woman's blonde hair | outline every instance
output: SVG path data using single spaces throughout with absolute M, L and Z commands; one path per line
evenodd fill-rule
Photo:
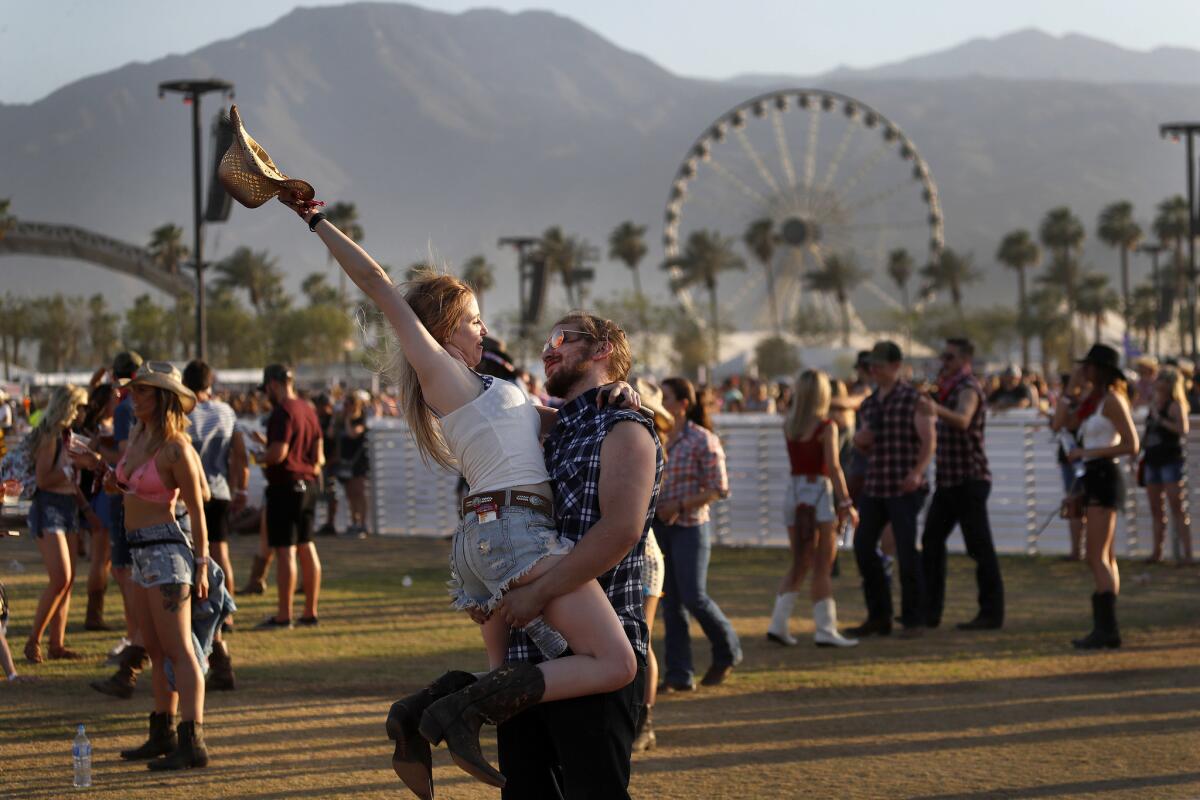
M 72 384 L 67 384 L 54 389 L 38 426 L 29 435 L 29 453 L 35 456 L 46 439 L 61 436 L 75 418 L 79 407 L 87 404 L 88 398 L 85 390 Z
M 397 385 L 400 410 L 423 457 L 453 471 L 459 470 L 456 460 L 447 445 L 435 415 L 425 400 L 416 371 L 408 361 L 389 329 L 387 340 L 395 352 L 384 355 L 383 370 Z M 428 269 L 419 271 L 412 279 L 404 284 L 404 299 L 435 340 L 443 344 L 447 342 L 468 314 L 473 292 L 464 282 L 453 276 Z
M 155 386 L 151 387 L 154 391 L 156 399 L 155 413 L 152 427 L 149 431 L 152 435 L 156 434 L 161 437 L 161 441 L 166 442 L 185 431 L 190 424 L 190 420 L 184 412 L 179 396 L 175 392 Z M 144 430 L 144 423 L 139 420 L 135 426 L 134 431 Z
M 793 400 L 784 424 L 786 438 L 797 440 L 805 431 L 809 431 L 818 423 L 828 418 L 831 404 L 831 386 L 828 376 L 822 371 L 809 369 L 800 373 L 796 381 Z
M 1190 412 L 1189 404 L 1182 374 L 1176 368 L 1168 367 L 1161 370 L 1155 379 L 1156 383 L 1162 383 L 1170 386 L 1170 396 L 1173 401 L 1178 403 L 1183 416 L 1187 416 Z

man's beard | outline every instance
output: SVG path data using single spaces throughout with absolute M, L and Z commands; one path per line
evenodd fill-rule
M 588 370 L 587 361 L 581 358 L 572 360 L 565 358 L 558 363 L 556 370 L 552 376 L 548 376 L 545 386 L 547 393 L 553 397 L 564 398 L 568 395 L 576 384 L 587 375 Z

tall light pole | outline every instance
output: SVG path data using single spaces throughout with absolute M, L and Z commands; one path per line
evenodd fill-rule
M 1151 255 L 1152 273 L 1152 282 L 1155 299 L 1155 324 L 1153 330 L 1153 339 L 1154 343 L 1153 350 L 1155 358 L 1160 358 L 1160 329 L 1164 322 L 1162 318 L 1162 292 L 1160 284 L 1158 257 L 1166 248 L 1162 243 L 1145 243 L 1137 246 L 1137 252 Z
M 216 91 L 232 98 L 234 87 L 232 83 L 213 78 L 205 80 L 181 80 L 160 83 L 158 87 L 159 97 L 164 97 L 167 92 L 182 94 L 184 103 L 192 106 L 193 148 L 194 246 L 193 263 L 196 274 L 196 357 L 202 360 L 207 358 L 206 306 L 204 282 L 204 265 L 202 247 L 202 227 L 203 223 L 201 203 L 202 192 L 201 163 L 201 118 L 200 113 L 201 99 L 204 94 Z
M 1196 289 L 1196 263 L 1195 240 L 1200 230 L 1200 211 L 1197 207 L 1196 198 L 1196 180 L 1194 140 L 1195 135 L 1200 132 L 1200 122 L 1174 122 L 1160 125 L 1160 135 L 1164 138 L 1169 137 L 1176 141 L 1183 137 L 1186 148 L 1186 173 L 1188 217 L 1187 258 L 1188 313 L 1192 356 L 1194 361 L 1200 349 L 1197 340 Z

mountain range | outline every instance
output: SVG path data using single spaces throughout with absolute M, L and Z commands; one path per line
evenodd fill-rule
M 1069 204 L 1091 233 L 1098 210 L 1113 200 L 1130 199 L 1145 224 L 1158 200 L 1184 190 L 1182 148 L 1157 136 L 1160 121 L 1200 115 L 1200 84 L 1171 79 L 1176 74 L 1200 75 L 1200 52 L 1164 49 L 1138 54 L 1078 36 L 1052 37 L 1030 30 L 875 69 L 845 70 L 802 80 L 765 77 L 712 81 L 678 76 L 555 13 L 478 10 L 452 15 L 400 4 L 358 3 L 345 6 L 297 9 L 270 25 L 181 55 L 126 66 L 72 83 L 32 104 L 0 105 L 0 197 L 10 197 L 17 217 L 78 225 L 141 244 L 165 221 L 191 229 L 190 113 L 173 97 L 157 98 L 160 81 L 214 75 L 233 82 L 245 122 L 285 172 L 314 183 L 321 199 L 357 203 L 368 251 L 400 269 L 432 253 L 454 265 L 480 252 L 497 264 L 497 286 L 487 299 L 490 312 L 515 306 L 514 255 L 496 245 L 500 235 L 536 234 L 556 223 L 604 248 L 608 231 L 627 218 L 648 225 L 650 252 L 642 267 L 649 290 L 666 298 L 666 276 L 659 270 L 662 211 L 676 171 L 694 139 L 725 111 L 760 90 L 801 85 L 843 92 L 885 112 L 917 144 L 940 189 L 948 245 L 974 254 L 987 279 L 967 292 L 969 302 L 1000 302 L 1013 296 L 1013 279 L 991 258 L 1002 235 L 1016 226 L 1035 229 L 1045 209 Z M 329 269 L 322 247 L 288 211 L 273 203 L 252 212 L 236 206 L 228 224 L 208 226 L 207 255 L 217 259 L 243 244 L 275 254 L 294 288 L 306 273 Z M 2 261 L 5 287 L 26 293 L 107 291 L 120 306 L 145 287 L 89 265 L 13 256 Z M 630 286 L 628 271 L 601 258 L 594 297 Z M 1087 259 L 1114 275 L 1116 257 L 1090 239 Z M 205 103 L 206 118 L 218 105 L 211 96 Z M 724 232 L 740 236 L 743 219 Z

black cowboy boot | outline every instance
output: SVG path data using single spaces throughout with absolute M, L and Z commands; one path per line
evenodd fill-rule
M 392 763 L 395 773 L 415 795 L 423 800 L 431 800 L 434 796 L 430 743 L 420 734 L 419 729 L 422 714 L 435 701 L 460 690 L 476 682 L 476 675 L 461 671 L 449 671 L 437 679 L 427 687 L 392 704 L 386 723 L 387 737 L 396 742 Z
M 164 758 L 151 762 L 147 765 L 150 770 L 160 771 L 207 767 L 208 763 L 208 754 L 204 740 L 202 723 L 191 721 L 184 721 L 178 725 L 178 746 Z
M 1115 595 L 1111 592 L 1092 594 L 1093 620 L 1093 630 L 1086 636 L 1072 641 L 1073 645 L 1078 649 L 1114 649 L 1120 647 L 1120 638 L 1116 628 L 1115 609 Z
M 105 680 L 92 681 L 89 685 L 96 690 L 104 694 L 124 699 L 132 697 L 138 676 L 151 662 L 146 651 L 142 646 L 128 645 L 121 655 L 118 668 L 114 674 Z
M 172 752 L 178 745 L 178 741 L 175 717 L 168 712 L 152 712 L 149 717 L 149 736 L 147 741 L 140 747 L 133 749 L 120 751 L 120 757 L 126 760 L 142 760 L 153 759 Z
M 435 702 L 424 712 L 419 728 L 421 735 L 434 745 L 444 739 L 454 761 L 464 770 L 481 781 L 497 787 L 504 787 L 505 777 L 490 765 L 483 755 L 478 741 L 480 728 L 486 722 L 498 725 L 539 702 L 545 689 L 543 673 L 534 664 L 518 663 L 499 667 L 468 687 Z
M 206 683 L 207 688 L 214 690 L 234 690 L 236 687 L 234 674 L 228 648 L 224 640 L 214 640 L 213 649 L 209 659 L 210 670 Z

